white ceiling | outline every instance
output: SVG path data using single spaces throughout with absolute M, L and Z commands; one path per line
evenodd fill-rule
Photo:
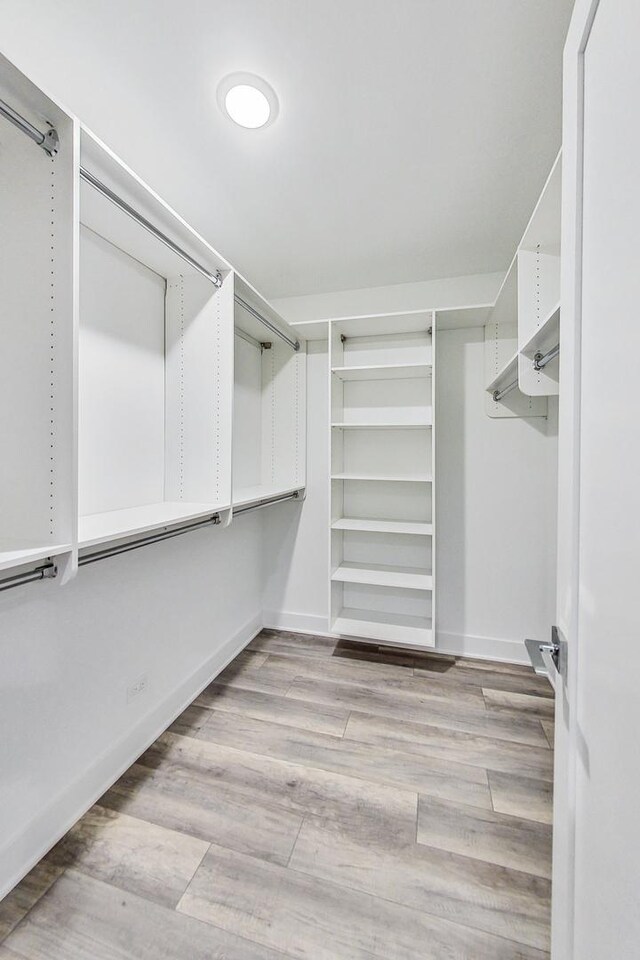
M 573 0 L 0 0 L 3 52 L 83 120 L 268 296 L 277 297 L 495 271 L 507 266 L 560 144 L 561 52 Z M 241 130 L 218 112 L 215 94 L 218 80 L 236 70 L 258 73 L 273 85 L 281 101 L 277 122 L 262 131 Z

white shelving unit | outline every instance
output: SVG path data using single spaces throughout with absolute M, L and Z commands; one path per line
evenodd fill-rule
M 536 369 L 535 358 L 545 356 L 559 345 L 560 299 L 561 188 L 561 157 L 558 156 L 523 238 L 518 253 L 518 373 L 520 386 L 524 393 L 533 396 L 549 396 L 559 394 L 559 356 L 552 360 L 540 370 Z
M 232 499 L 234 508 L 257 504 L 270 499 L 297 493 L 300 498 L 304 495 L 306 479 L 306 344 L 300 341 L 297 349 L 258 319 L 256 314 L 263 317 L 295 345 L 297 336 L 259 294 L 237 275 L 235 293 L 241 302 L 235 302 L 234 319 L 235 339 L 233 485 Z
M 456 307 L 436 308 L 435 312 L 438 331 L 447 330 L 478 327 L 484 327 L 488 320 L 494 303 L 483 303 L 479 304 L 463 305 Z M 321 319 L 303 320 L 291 323 L 292 328 L 307 341 L 327 341 L 329 325 L 337 320 Z M 404 318 L 412 314 L 417 315 L 425 310 L 418 310 L 400 313 L 375 314 L 375 318 L 380 321 L 386 317 L 391 323 L 394 317 Z M 340 319 L 360 319 L 365 322 L 370 318 L 368 314 L 360 317 Z M 386 367 L 390 365 L 384 364 L 380 367 Z
M 420 647 L 435 646 L 433 623 L 435 614 L 434 409 L 435 330 L 433 314 L 427 310 L 399 314 L 329 320 L 330 368 L 330 565 L 329 578 L 331 631 L 337 634 L 381 643 Z
M 547 397 L 559 393 L 560 266 L 561 158 L 559 153 L 485 326 L 486 409 L 490 417 L 535 417 L 547 415 Z
M 547 417 L 547 399 L 527 396 L 520 390 L 518 371 L 518 263 L 516 255 L 505 278 L 485 328 L 485 354 L 486 412 L 491 418 L 525 417 Z M 496 401 L 496 394 L 504 394 Z
M 99 141 L 84 129 L 81 136 L 81 166 L 89 174 L 81 179 L 80 204 L 79 485 L 79 545 L 80 549 L 230 511 L 231 502 L 231 463 L 233 320 L 233 275 L 228 265 Z M 218 280 L 218 286 L 113 201 L 108 190 L 134 209 Z
M 74 153 L 77 133 L 75 121 L 47 97 L 5 59 L 0 56 L 0 98 L 41 132 L 57 131 L 58 151 L 53 157 L 5 117 L 0 117 L 0 210 L 0 288 L 3 292 L 0 313 L 0 437 L 2 448 L 2 468 L 0 472 L 0 572 L 49 560 L 57 565 L 64 580 L 74 571 L 76 526 L 75 479 L 76 459 L 74 366 L 75 359 L 74 248 Z
M 85 563 L 214 522 L 231 522 L 233 471 L 242 472 L 242 444 L 248 442 L 259 451 L 259 468 L 236 484 L 235 505 L 248 509 L 305 489 L 305 348 L 275 311 L 211 246 L 90 132 L 50 100 L 6 60 L 0 56 L 0 199 L 2 203 L 0 266 L 3 306 L 0 316 L 0 432 L 4 455 L 0 490 L 0 591 L 49 576 L 65 583 Z M 258 357 L 258 443 L 253 436 L 254 418 L 242 423 L 242 390 L 234 390 L 234 330 Z M 234 438 L 234 392 L 240 416 Z M 254 350 L 258 332 L 265 347 Z

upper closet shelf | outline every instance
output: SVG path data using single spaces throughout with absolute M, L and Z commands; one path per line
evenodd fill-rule
M 559 255 L 560 251 L 561 227 L 562 167 L 561 150 L 556 158 L 535 208 L 519 245 L 519 249 L 532 250 Z
M 385 314 L 376 314 L 334 318 L 330 322 L 332 330 L 346 338 L 357 338 L 386 336 L 391 337 L 411 333 L 424 334 L 432 324 L 432 313 L 427 310 L 419 310 Z
M 482 327 L 487 321 L 492 304 L 480 304 L 453 308 L 435 309 L 439 330 L 446 330 L 464 328 Z M 376 315 L 368 317 L 364 315 L 358 318 L 344 318 L 308 320 L 291 323 L 291 327 L 302 337 L 307 340 L 326 340 L 328 336 L 329 324 L 344 323 L 344 319 L 365 321 L 376 319 Z M 402 329 L 403 319 L 426 312 L 431 312 L 430 308 L 426 311 L 411 311 L 402 313 L 379 315 L 379 317 L 395 317 L 398 322 L 395 329 L 386 329 L 368 330 L 364 332 L 351 332 L 351 336 L 364 336 L 373 331 L 377 335 L 396 332 Z
M 362 381 L 375 380 L 429 378 L 432 374 L 432 363 L 405 363 L 403 364 L 391 364 L 360 366 L 341 366 L 332 368 L 332 373 L 339 379 L 343 381 Z
M 558 346 L 560 333 L 560 303 L 558 302 L 552 308 L 539 327 L 522 347 L 519 352 L 529 359 L 533 360 L 538 353 L 544 355 Z
M 109 542 L 115 539 L 138 535 L 147 532 L 206 518 L 219 512 L 220 507 L 214 504 L 175 502 L 164 501 L 159 503 L 143 505 L 79 517 L 78 541 L 80 549 Z
M 295 329 L 296 334 L 305 340 L 310 341 L 322 341 L 327 339 L 329 322 L 326 318 L 321 320 L 304 321 L 289 324 L 294 331 Z
M 243 488 L 239 488 L 233 492 L 233 504 L 234 508 L 258 504 L 267 501 L 275 500 L 276 498 L 283 497 L 297 493 L 301 493 L 304 489 L 304 483 L 300 483 L 295 485 L 282 486 L 272 485 L 257 485 Z
M 503 366 L 495 377 L 486 387 L 487 392 L 493 395 L 497 392 L 503 391 L 512 384 L 517 387 L 518 375 L 517 367 L 518 355 L 517 350 Z
M 300 342 L 296 334 L 289 325 L 285 323 L 268 302 L 244 278 L 236 274 L 234 292 L 234 300 L 239 309 L 235 311 L 235 326 L 236 330 L 242 331 L 248 338 L 260 346 L 272 343 L 274 337 L 283 342 L 296 352 L 300 349 Z
M 481 304 L 481 305 L 447 309 L 439 310 L 436 309 L 436 320 L 438 331 L 456 329 L 464 329 L 482 327 L 487 323 L 493 304 Z

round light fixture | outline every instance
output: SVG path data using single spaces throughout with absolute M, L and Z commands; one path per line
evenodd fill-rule
M 219 107 L 226 116 L 240 126 L 250 129 L 257 129 L 270 125 L 276 118 L 278 111 L 278 101 L 274 89 L 261 78 L 249 73 L 235 73 L 224 78 L 219 85 L 217 91 L 217 99 Z

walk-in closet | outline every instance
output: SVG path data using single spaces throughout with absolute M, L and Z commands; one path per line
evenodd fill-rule
M 634 0 L 324 0 L 182 0 L 0 0 L 0 960 L 633 960 L 640 956 L 638 774 L 634 763 L 640 660 L 634 598 L 640 551 L 640 448 L 634 364 L 640 348 L 637 265 L 640 8 Z

